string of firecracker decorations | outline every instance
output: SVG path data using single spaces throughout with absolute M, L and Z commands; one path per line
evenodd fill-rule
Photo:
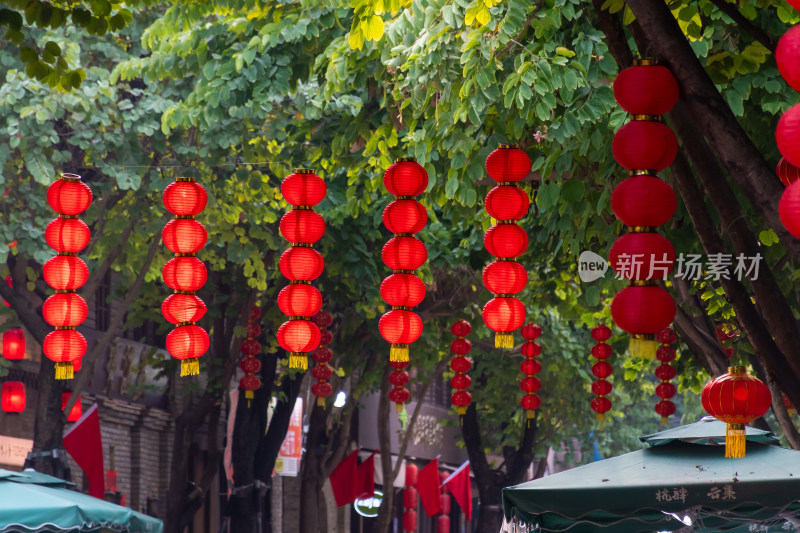
M 607 342 L 611 336 L 611 330 L 603 323 L 592 328 L 591 335 L 596 342 L 591 351 L 593 357 L 597 360 L 592 367 L 592 373 L 597 379 L 592 385 L 592 391 L 596 396 L 590 403 L 591 409 L 596 412 L 597 421 L 605 421 L 605 414 L 611 409 L 612 403 L 608 397 L 612 389 L 612 385 L 607 379 L 612 373 L 613 368 L 608 361 L 612 354 L 612 348 Z
M 333 335 L 327 328 L 331 326 L 333 322 L 333 318 L 331 314 L 325 311 L 320 311 L 310 319 L 320 328 L 321 335 L 320 338 L 320 346 L 311 352 L 312 359 L 317 363 L 310 374 L 318 381 L 311 386 L 311 391 L 317 398 L 316 402 L 318 406 L 325 407 L 326 402 L 326 398 L 332 394 L 333 389 L 329 381 L 333 374 L 333 369 L 329 364 L 334 354 L 329 346 L 333 340 Z
M 422 319 L 410 309 L 423 301 L 426 291 L 425 285 L 415 272 L 427 260 L 427 249 L 422 241 L 413 236 L 427 224 L 428 217 L 426 208 L 414 197 L 424 192 L 428 184 L 428 175 L 423 167 L 410 158 L 400 158 L 386 170 L 383 180 L 386 190 L 398 198 L 385 207 L 382 218 L 384 225 L 394 235 L 382 248 L 382 261 L 394 272 L 383 280 L 380 288 L 381 298 L 393 308 L 379 319 L 379 330 L 383 338 L 390 343 L 390 364 L 394 369 L 388 380 L 394 387 L 389 393 L 390 400 L 394 402 L 398 412 L 403 411 L 404 405 L 410 398 L 410 392 L 405 387 L 409 380 L 408 372 L 404 370 L 409 364 L 409 345 L 418 339 L 423 329 Z
M 89 187 L 81 181 L 81 177 L 74 174 L 61 174 L 60 178 L 48 187 L 47 200 L 51 208 L 59 214 L 48 226 L 44 235 L 48 243 L 58 254 L 46 262 L 43 268 L 44 280 L 56 291 L 43 304 L 42 313 L 46 322 L 56 328 L 44 338 L 42 349 L 45 355 L 55 363 L 55 376 L 57 380 L 72 379 L 74 374 L 73 364 L 86 354 L 87 341 L 75 328 L 85 320 L 88 314 L 88 305 L 75 291 L 86 283 L 89 273 L 87 264 L 76 255 L 89 243 L 90 233 L 88 226 L 76 217 L 87 210 L 92 200 L 92 193 Z
M 310 169 L 295 169 L 294 173 L 286 177 L 281 184 L 282 195 L 293 208 L 281 218 L 280 232 L 291 245 L 281 256 L 279 266 L 284 276 L 290 280 L 290 284 L 281 290 L 278 297 L 278 304 L 282 312 L 290 318 L 278 328 L 277 339 L 281 347 L 289 353 L 289 368 L 306 370 L 308 366 L 307 353 L 317 348 L 320 343 L 320 329 L 309 318 L 321 310 L 322 302 L 321 292 L 310 284 L 323 273 L 324 263 L 322 255 L 311 247 L 325 234 L 325 220 L 311 208 L 323 200 L 327 191 L 326 183 Z
M 526 412 L 527 425 L 535 416 L 535 411 L 541 404 L 540 398 L 536 395 L 541 385 L 540 381 L 535 375 L 539 373 L 541 369 L 541 365 L 537 359 L 541 352 L 541 347 L 536 341 L 541 335 L 541 327 L 531 322 L 522 327 L 521 334 L 526 341 L 522 346 L 521 350 L 522 354 L 525 358 L 520 367 L 522 374 L 525 376 L 520 383 L 520 387 L 525 394 L 522 398 L 520 404 Z
M 240 378 L 239 385 L 245 392 L 245 397 L 248 401 L 247 405 L 250 407 L 255 391 L 261 388 L 262 383 L 260 378 L 257 374 L 260 372 L 262 365 L 260 360 L 257 356 L 261 353 L 262 346 L 258 340 L 262 331 L 258 321 L 261 317 L 261 309 L 257 306 L 252 306 L 248 313 L 248 319 L 245 326 L 245 338 L 242 342 L 240 349 L 243 356 L 240 362 L 240 368 L 245 372 L 245 376 Z
M 452 324 L 450 331 L 457 338 L 451 342 L 451 352 L 455 355 L 450 363 L 450 367 L 455 373 L 451 380 L 451 386 L 454 390 L 451 396 L 451 403 L 456 409 L 461 421 L 466 412 L 467 408 L 472 401 L 471 393 L 466 390 L 470 387 L 472 381 L 470 377 L 467 373 L 472 367 L 472 362 L 467 356 L 471 350 L 471 342 L 464 338 L 472 332 L 471 324 L 467 320 L 460 319 Z
M 162 303 L 162 315 L 176 326 L 167 336 L 166 347 L 170 354 L 181 361 L 181 376 L 199 374 L 199 358 L 208 350 L 210 343 L 208 333 L 195 323 L 205 315 L 207 305 L 195 294 L 207 281 L 207 271 L 204 264 L 195 255 L 207 242 L 206 228 L 194 218 L 203 210 L 207 203 L 207 192 L 192 178 L 179 177 L 163 191 L 164 207 L 176 217 L 163 228 L 162 237 L 164 244 L 176 255 L 163 266 L 162 275 L 163 281 L 175 292 Z
M 670 165 L 676 156 L 678 145 L 674 132 L 662 122 L 661 115 L 667 112 L 677 103 L 679 95 L 678 84 L 670 70 L 651 59 L 636 60 L 633 66 L 621 71 L 614 82 L 614 95 L 620 106 L 630 114 L 631 120 L 616 132 L 612 144 L 612 150 L 615 160 L 629 171 L 630 176 L 616 187 L 611 198 L 612 211 L 628 228 L 628 232 L 616 240 L 609 253 L 609 262 L 617 273 L 629 280 L 630 285 L 615 295 L 611 307 L 611 314 L 617 326 L 630 334 L 630 354 L 639 357 L 654 358 L 657 346 L 654 336 L 672 322 L 676 309 L 671 295 L 656 284 L 656 279 L 665 277 L 673 268 L 675 261 L 675 249 L 668 240 L 655 232 L 655 228 L 667 222 L 674 214 L 677 204 L 675 193 L 668 184 L 656 177 L 656 173 Z
M 657 359 L 661 364 L 655 369 L 655 377 L 661 381 L 656 387 L 655 390 L 656 395 L 661 399 L 655 406 L 655 412 L 661 416 L 661 424 L 667 424 L 669 416 L 673 415 L 676 411 L 676 406 L 670 399 L 676 395 L 677 390 L 675 385 L 670 382 L 676 375 L 676 369 L 669 363 L 676 359 L 676 351 L 673 345 L 676 342 L 677 338 L 672 328 L 666 328 L 658 334 L 657 339 L 660 344 L 656 354 Z
M 525 288 L 527 281 L 527 271 L 515 260 L 526 251 L 528 246 L 528 235 L 520 225 L 514 222 L 527 216 L 530 205 L 529 195 L 515 184 L 527 176 L 531 168 L 530 158 L 515 144 L 502 144 L 490 154 L 485 161 L 486 172 L 498 183 L 486 196 L 485 207 L 490 216 L 497 221 L 484 235 L 484 246 L 497 260 L 487 265 L 483 272 L 483 284 L 495 296 L 483 306 L 482 317 L 487 326 L 495 332 L 495 346 L 509 349 L 513 347 L 513 332 L 524 324 L 526 312 L 524 305 L 515 295 Z

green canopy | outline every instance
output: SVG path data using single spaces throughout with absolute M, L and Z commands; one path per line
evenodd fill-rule
M 724 447 L 725 424 L 705 419 L 698 423 L 642 437 L 648 448 L 593 463 L 502 490 L 505 520 L 515 523 L 518 530 L 569 531 L 575 533 L 605 531 L 619 533 L 682 531 L 727 532 L 764 531 L 785 532 L 800 531 L 800 452 L 773 445 L 776 440 L 770 433 L 747 427 L 747 456 L 742 459 L 725 459 Z
M 0 469 L 0 533 L 58 533 L 62 532 L 79 533 L 161 533 L 164 529 L 161 521 L 123 507 L 68 489 L 73 484 L 57 478 L 31 471 L 15 472 Z

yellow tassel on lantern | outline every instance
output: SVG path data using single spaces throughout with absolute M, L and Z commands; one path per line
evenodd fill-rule
M 289 368 L 298 369 L 305 371 L 308 367 L 308 362 L 307 357 L 305 353 L 297 352 L 291 352 L 289 358 Z
M 459 416 L 464 416 L 466 413 L 467 408 L 464 406 L 461 406 L 457 407 L 457 412 Z
M 181 363 L 180 376 L 195 375 L 199 375 L 199 362 L 198 358 L 188 358 L 182 360 Z
M 661 416 L 661 425 L 667 425 L 668 423 L 668 417 L 666 416 Z
M 324 408 L 326 404 L 326 402 L 325 398 L 320 396 L 321 397 L 317 397 L 316 401 L 316 405 Z
M 250 390 L 246 390 L 245 393 L 245 398 L 249 400 L 254 398 L 254 391 Z
M 409 361 L 409 349 L 407 344 L 392 344 L 390 348 L 390 362 L 405 362 Z
M 658 345 L 653 335 L 649 335 L 634 334 L 630 336 L 629 349 L 631 356 L 649 359 L 655 359 Z
M 72 362 L 59 362 L 55 364 L 55 379 L 60 380 L 73 379 L 74 375 L 73 365 Z
M 504 348 L 509 349 L 513 348 L 513 333 L 509 332 L 497 332 L 495 336 L 495 348 Z
M 600 422 L 604 422 L 606 418 L 604 413 L 597 413 L 596 416 L 596 420 Z
M 726 430 L 726 441 L 725 458 L 741 458 L 745 457 L 746 445 L 746 434 L 745 425 L 741 423 L 728 423 Z

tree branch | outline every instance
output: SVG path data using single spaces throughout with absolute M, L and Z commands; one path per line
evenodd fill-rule
M 774 53 L 776 48 L 776 42 L 761 28 L 757 26 L 751 21 L 742 15 L 737 8 L 735 4 L 731 4 L 725 0 L 710 0 L 714 5 L 733 20 L 736 24 L 742 28 L 756 40 L 766 47 L 770 52 Z

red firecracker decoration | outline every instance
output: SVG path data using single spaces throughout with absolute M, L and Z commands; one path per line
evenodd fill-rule
M 56 330 L 47 335 L 43 343 L 43 351 L 47 357 L 55 362 L 56 379 L 71 379 L 75 373 L 73 363 L 85 354 L 87 344 L 85 338 L 74 329 L 85 320 L 88 314 L 88 305 L 75 291 L 87 281 L 89 272 L 85 262 L 76 256 L 88 243 L 90 236 L 88 227 L 76 217 L 88 208 L 92 200 L 91 189 L 81 181 L 80 175 L 62 173 L 60 178 L 49 187 L 46 197 L 50 206 L 59 216 L 49 224 L 45 232 L 46 241 L 58 253 L 43 266 L 44 279 L 56 292 L 44 302 L 42 311 L 44 319 Z
M 703 389 L 701 400 L 704 408 L 711 415 L 727 424 L 726 437 L 726 449 L 725 456 L 731 458 L 741 458 L 745 456 L 746 438 L 745 424 L 765 414 L 771 405 L 771 397 L 768 387 L 758 379 L 748 374 L 744 366 L 735 366 L 728 369 L 728 373 L 717 377 L 708 383 Z
M 382 252 L 383 262 L 395 272 L 383 281 L 380 288 L 381 296 L 388 305 L 392 306 L 392 310 L 384 314 L 379 321 L 379 330 L 384 339 L 390 343 L 390 361 L 407 361 L 409 357 L 408 345 L 416 341 L 422 333 L 423 328 L 421 318 L 410 309 L 421 303 L 425 296 L 426 289 L 424 284 L 414 271 L 427 260 L 427 251 L 424 244 L 414 236 L 427 223 L 427 210 L 414 197 L 424 192 L 428 184 L 428 175 L 424 168 L 411 158 L 400 158 L 388 168 L 384 175 L 384 185 L 389 192 L 398 198 L 386 206 L 383 213 L 383 224 L 394 236 L 385 245 Z M 390 375 L 390 382 L 396 387 L 390 393 L 399 411 L 402 407 L 403 399 L 407 400 L 410 395 L 403 387 L 408 380 L 408 373 L 397 370 Z
M 672 328 L 666 328 L 658 334 L 657 339 L 660 345 L 657 350 L 656 357 L 660 364 L 655 370 L 656 378 L 662 382 L 656 386 L 655 394 L 662 399 L 655 405 L 655 412 L 661 416 L 661 424 L 668 424 L 668 417 L 675 413 L 676 409 L 675 405 L 670 399 L 675 396 L 677 390 L 675 385 L 670 382 L 676 375 L 676 369 L 669 364 L 676 358 L 676 349 L 672 346 L 677 339 L 675 333 Z
M 601 324 L 591 329 L 591 336 L 596 342 L 592 349 L 592 356 L 597 360 L 592 367 L 592 372 L 597 379 L 592 385 L 592 391 L 597 397 L 592 400 L 590 406 L 592 410 L 596 412 L 598 421 L 605 421 L 605 413 L 611 409 L 612 404 L 608 396 L 612 390 L 612 385 L 607 379 L 612 373 L 612 367 L 608 360 L 611 356 L 612 352 L 611 346 L 605 342 L 611 338 L 611 330 L 606 326 Z
M 311 386 L 311 391 L 317 398 L 317 405 L 323 407 L 326 405 L 326 398 L 332 394 L 333 390 L 332 386 L 329 381 L 333 374 L 333 369 L 329 364 L 332 359 L 333 353 L 329 346 L 333 340 L 333 335 L 327 328 L 331 326 L 333 322 L 333 318 L 331 314 L 325 311 L 321 311 L 311 317 L 311 321 L 321 329 L 320 346 L 311 352 L 311 357 L 317 364 L 312 370 L 311 375 L 318 381 Z
M 261 317 L 261 309 L 257 306 L 252 306 L 248 314 L 248 319 L 245 326 L 245 338 L 242 343 L 240 349 L 243 357 L 240 363 L 240 368 L 246 373 L 239 381 L 240 386 L 245 392 L 245 397 L 248 401 L 248 407 L 250 406 L 250 402 L 254 397 L 254 391 L 259 389 L 262 385 L 260 377 L 257 375 L 261 369 L 261 362 L 258 356 L 261 352 L 262 346 L 257 340 L 261 333 L 261 328 L 258 322 Z
M 26 342 L 23 330 L 18 328 L 13 328 L 2 333 L 2 356 L 9 360 L 20 360 L 24 358 L 26 350 Z
M 739 334 L 737 328 L 733 325 L 729 323 L 725 323 L 715 327 L 715 335 L 721 344 L 723 352 L 729 360 L 734 354 L 734 349 L 731 345 L 732 341 L 737 338 Z
M 530 322 L 521 328 L 521 334 L 526 341 L 521 348 L 522 354 L 525 358 L 520 367 L 521 371 L 524 376 L 520 385 L 521 389 L 525 393 L 521 400 L 521 406 L 526 412 L 526 418 L 529 424 L 531 419 L 535 418 L 535 409 L 541 405 L 541 400 L 536 394 L 540 387 L 540 380 L 534 376 L 539 373 L 541 369 L 541 365 L 536 358 L 541 352 L 541 346 L 534 341 L 541 336 L 541 327 Z
M 678 84 L 669 69 L 650 59 L 636 60 L 633 66 L 620 72 L 614 84 L 615 97 L 622 108 L 630 114 L 631 120 L 616 133 L 612 145 L 612 151 L 618 163 L 629 170 L 630 176 L 616 187 L 611 198 L 612 210 L 628 228 L 628 233 L 620 237 L 613 245 L 609 253 L 610 263 L 619 276 L 630 281 L 631 286 L 617 294 L 612 303 L 612 316 L 617 326 L 631 335 L 630 352 L 633 356 L 655 358 L 657 346 L 655 335 L 671 323 L 676 310 L 670 294 L 655 285 L 657 279 L 664 279 L 674 267 L 675 252 L 671 242 L 655 232 L 655 227 L 666 223 L 674 214 L 677 203 L 675 194 L 671 187 L 654 175 L 671 164 L 677 154 L 677 141 L 671 129 L 661 122 L 661 116 L 674 106 L 679 97 Z
M 311 247 L 325 234 L 325 220 L 313 211 L 313 207 L 323 200 L 328 189 L 322 178 L 309 169 L 295 169 L 294 173 L 286 177 L 281 184 L 281 192 L 292 209 L 281 218 L 280 233 L 291 243 L 291 247 L 284 252 L 280 259 L 280 270 L 290 281 L 290 285 L 282 289 L 278 297 L 280 310 L 291 319 L 280 326 L 277 335 L 280 346 L 289 353 L 289 367 L 304 370 L 308 368 L 307 353 L 316 349 L 320 344 L 320 331 L 318 326 L 311 321 L 310 317 L 318 313 L 322 305 L 321 293 L 309 283 L 321 275 L 325 264 L 322 255 Z
M 471 325 L 467 320 L 460 319 L 453 323 L 450 329 L 452 334 L 457 337 L 451 344 L 451 351 L 454 355 L 450 365 L 455 374 L 451 379 L 451 386 L 454 390 L 451 396 L 451 404 L 455 407 L 460 418 L 464 416 L 467 408 L 472 400 L 472 396 L 467 390 L 471 384 L 471 379 L 467 373 L 471 369 L 472 363 L 467 356 L 471 350 L 471 342 L 464 338 L 471 332 Z
M 181 376 L 199 374 L 199 358 L 209 349 L 210 341 L 207 331 L 195 324 L 206 313 L 206 304 L 194 293 L 204 285 L 207 279 L 206 266 L 194 256 L 207 242 L 207 230 L 195 218 L 207 205 L 207 191 L 192 178 L 179 177 L 163 191 L 163 202 L 166 209 L 176 217 L 168 222 L 162 232 L 162 241 L 176 256 L 167 262 L 162 269 L 162 280 L 175 292 L 166 298 L 162 305 L 162 316 L 177 327 L 167 335 L 166 346 L 170 354 L 181 361 Z
M 484 243 L 487 250 L 498 259 L 484 268 L 483 279 L 485 287 L 495 295 L 483 308 L 482 317 L 487 326 L 495 332 L 495 347 L 513 348 L 513 334 L 524 322 L 526 313 L 523 304 L 514 295 L 523 290 L 527 282 L 527 272 L 516 260 L 528 248 L 528 236 L 525 230 L 514 221 L 527 217 L 530 205 L 529 195 L 515 184 L 521 180 L 530 172 L 531 164 L 529 157 L 515 144 L 502 144 L 487 157 L 485 165 L 487 173 L 499 184 L 486 195 L 485 207 L 490 216 L 498 222 L 485 233 Z
M 17 414 L 24 411 L 26 403 L 26 391 L 24 383 L 17 381 L 8 381 L 2 384 L 2 390 L 0 393 L 0 406 L 4 412 L 8 413 Z
M 66 420 L 68 422 L 74 422 L 80 419 L 83 413 L 82 410 L 82 405 L 79 397 L 68 414 L 67 413 Z M 66 391 L 62 393 L 62 412 L 65 409 L 70 397 L 71 397 L 72 393 L 71 391 Z

